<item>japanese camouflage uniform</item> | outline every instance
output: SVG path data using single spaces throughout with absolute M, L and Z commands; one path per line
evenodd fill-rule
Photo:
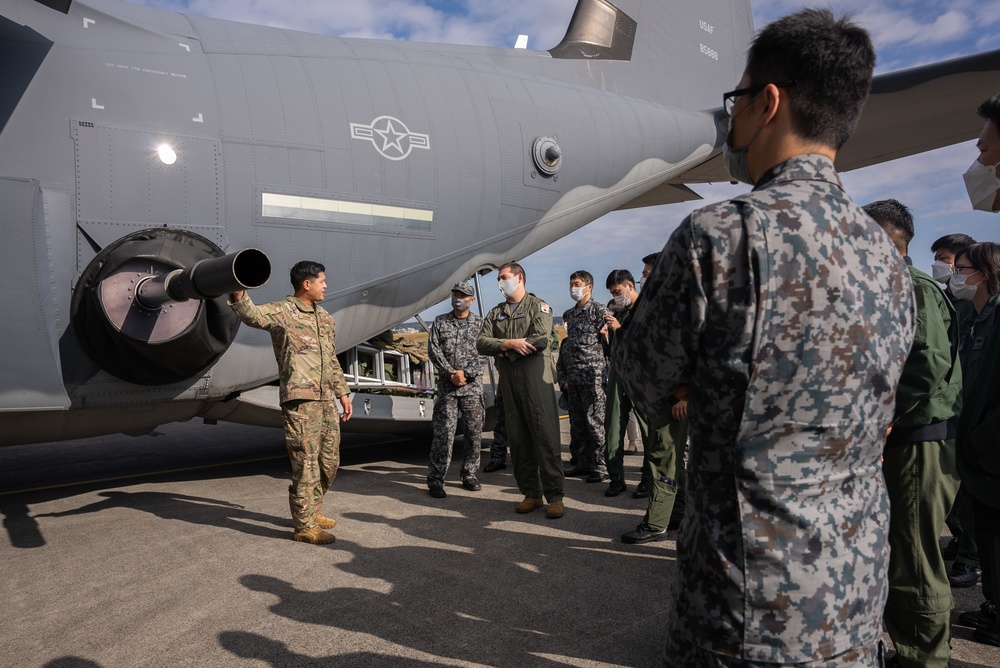
M 611 356 L 619 366 L 629 395 L 649 414 L 663 414 L 683 376 L 692 378 L 687 504 L 678 539 L 679 564 L 675 608 L 665 656 L 666 666 L 692 668 L 750 663 L 814 666 L 879 666 L 881 619 L 888 591 L 888 501 L 880 463 L 885 432 L 893 417 L 896 385 L 914 334 L 912 287 L 903 261 L 885 233 L 844 193 L 831 160 L 819 155 L 800 155 L 774 167 L 762 176 L 752 193 L 693 212 L 670 237 L 646 285 L 631 324 Z
M 508 442 L 518 488 L 525 497 L 535 499 L 544 497 L 550 503 L 562 499 L 564 478 L 560 450 L 561 445 L 556 400 L 553 385 L 555 381 L 551 352 L 552 317 L 550 305 L 527 292 L 517 305 L 504 302 L 493 308 L 486 317 L 475 346 L 481 354 L 496 356 L 505 411 Z M 525 338 L 537 351 L 523 357 L 514 351 L 500 349 L 505 339 Z
M 961 408 L 962 374 L 958 351 L 959 321 L 950 301 L 929 275 L 909 266 L 916 307 L 916 334 L 898 385 L 894 423 L 884 451 L 883 471 L 890 500 L 890 530 L 889 593 L 884 617 L 886 628 L 896 649 L 899 668 L 944 668 L 949 664 L 950 611 L 955 606 L 939 539 L 959 486 L 955 462 L 955 433 L 957 416 Z
M 309 307 L 292 295 L 281 301 L 256 306 L 245 292 L 241 300 L 229 305 L 244 324 L 270 332 L 279 373 L 280 397 L 286 441 L 292 469 L 292 483 L 289 488 L 289 503 L 296 531 L 304 531 L 316 526 L 315 515 L 321 509 L 323 498 L 335 478 L 340 458 L 340 432 L 337 400 L 350 392 L 337 357 L 335 347 L 335 325 L 332 316 L 318 304 Z
M 433 437 L 431 446 L 428 486 L 441 486 L 451 460 L 453 442 L 460 413 L 465 446 L 462 473 L 463 480 L 475 477 L 480 463 L 481 437 L 485 415 L 482 376 L 485 362 L 476 350 L 475 342 L 482 326 L 483 319 L 470 312 L 466 318 L 457 318 L 453 311 L 437 317 L 432 325 L 428 345 L 429 356 L 438 373 L 437 392 L 433 413 Z M 450 373 L 459 370 L 464 371 L 467 383 L 459 388 L 450 381 Z
M 582 306 L 575 306 L 563 313 L 563 322 L 567 335 L 559 350 L 557 366 L 557 374 L 559 385 L 567 388 L 571 438 L 571 453 L 585 471 L 607 473 L 604 457 L 605 382 L 607 369 L 607 361 L 600 331 L 605 325 L 604 316 L 610 313 L 606 306 L 591 298 Z
M 1000 366 L 1000 295 L 993 295 L 978 314 L 970 301 L 962 301 L 959 306 L 960 326 L 960 351 L 963 373 L 963 407 L 960 415 L 956 443 L 958 469 L 963 488 L 971 493 L 982 572 L 984 596 L 995 605 L 1000 604 L 1000 524 L 995 520 L 1000 507 L 1000 379 L 996 373 Z M 1000 618 L 994 623 L 993 634 L 1000 634 Z

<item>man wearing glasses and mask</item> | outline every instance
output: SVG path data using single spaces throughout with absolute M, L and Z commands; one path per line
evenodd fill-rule
M 612 352 L 629 394 L 649 416 L 665 415 L 676 387 L 691 379 L 687 507 L 678 536 L 678 578 L 665 658 L 667 666 L 878 666 L 882 662 L 881 619 L 887 595 L 888 503 L 880 462 L 884 437 L 893 415 L 896 388 L 914 332 L 912 289 L 904 262 L 883 231 L 845 194 L 832 161 L 851 135 L 869 91 L 876 53 L 865 30 L 824 10 L 803 10 L 764 27 L 750 47 L 745 72 L 736 89 L 723 97 L 730 128 L 723 156 L 731 177 L 754 186 L 751 193 L 692 212 L 671 236 L 644 287 L 631 324 Z

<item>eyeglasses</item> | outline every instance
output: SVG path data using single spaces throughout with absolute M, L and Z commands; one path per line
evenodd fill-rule
M 957 276 L 960 274 L 960 270 L 973 269 L 973 273 L 980 271 L 976 267 L 969 265 L 958 265 L 956 264 L 953 269 L 953 275 Z
M 791 87 L 795 85 L 794 79 L 789 81 L 777 83 L 770 82 L 738 89 L 723 94 L 723 110 L 727 116 L 731 116 L 736 101 L 739 97 L 749 94 L 755 97 L 761 93 L 768 85 L 773 85 L 777 87 Z

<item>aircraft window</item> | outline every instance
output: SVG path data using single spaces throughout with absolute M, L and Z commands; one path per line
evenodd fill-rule
M 431 233 L 435 211 L 427 209 L 325 198 L 299 196 L 267 192 L 262 192 L 261 209 L 262 217 L 269 220 L 286 222 L 297 221 L 364 227 L 377 229 L 410 231 L 420 233 Z

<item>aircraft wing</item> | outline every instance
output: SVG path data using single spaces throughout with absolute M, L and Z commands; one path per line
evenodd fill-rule
M 1000 49 L 979 54 L 887 74 L 876 77 L 860 122 L 851 139 L 838 154 L 837 164 L 839 171 L 848 171 L 977 138 L 985 122 L 976 113 L 976 108 L 985 100 L 1000 91 Z
M 836 163 L 839 171 L 845 172 L 977 138 L 985 121 L 976 114 L 976 108 L 985 100 L 1000 91 L 1000 49 L 974 55 L 876 76 L 873 81 L 872 90 L 852 139 L 840 150 Z M 669 183 L 674 185 L 731 181 L 722 163 L 721 153 Z

